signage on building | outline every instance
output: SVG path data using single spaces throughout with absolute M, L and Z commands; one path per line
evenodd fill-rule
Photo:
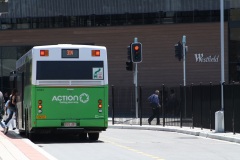
M 219 55 L 206 55 L 203 53 L 197 53 L 196 55 L 195 53 L 195 58 L 196 62 L 205 63 L 214 63 L 219 62 Z

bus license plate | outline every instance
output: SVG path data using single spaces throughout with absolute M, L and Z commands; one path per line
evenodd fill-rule
M 64 127 L 76 127 L 77 126 L 75 122 L 65 122 L 64 125 Z

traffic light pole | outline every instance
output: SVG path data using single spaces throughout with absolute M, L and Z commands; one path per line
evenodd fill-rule
M 183 52 L 182 51 L 183 55 L 183 77 L 184 91 L 184 107 L 185 113 L 184 111 L 185 114 L 184 115 L 186 116 L 186 37 L 184 34 L 182 38 L 182 42 L 183 48 L 182 46 Z
M 182 38 L 182 42 L 183 48 L 182 46 L 183 50 L 183 76 L 184 74 L 183 78 L 184 86 L 186 86 L 186 57 L 185 59 L 186 55 L 186 52 L 185 54 L 186 50 L 185 47 L 186 49 L 186 37 L 184 34 Z
M 138 72 L 137 67 L 137 63 L 135 63 L 134 79 L 135 89 L 135 97 L 136 111 L 136 118 L 138 118 L 138 74 L 137 76 Z
M 137 63 L 135 63 L 134 79 L 135 89 L 135 100 L 136 114 L 136 118 L 138 118 L 138 76 Z M 136 42 L 137 44 L 138 40 L 135 36 L 134 41 L 135 44 Z
M 138 118 L 138 105 L 139 101 L 138 94 L 138 77 L 137 73 L 138 75 L 137 63 L 141 63 L 142 61 L 142 45 L 139 41 L 138 43 L 138 40 L 135 36 L 134 41 L 134 42 L 130 44 L 130 51 L 128 48 L 128 59 L 131 60 L 127 62 L 126 63 L 127 66 L 126 67 L 127 70 L 130 70 L 129 67 L 130 62 L 131 62 L 131 64 L 135 63 L 135 70 L 133 74 L 133 78 L 134 82 L 133 80 L 135 87 L 135 100 L 136 114 L 136 118 Z M 130 67 L 131 69 L 132 71 L 132 66 Z M 130 59 L 129 57 L 130 54 Z
M 224 94 L 223 84 L 225 81 L 224 66 L 224 59 L 225 61 L 224 56 L 224 0 L 220 0 L 220 25 L 221 39 L 220 37 L 221 41 L 221 110 L 224 111 L 224 96 L 223 92 Z

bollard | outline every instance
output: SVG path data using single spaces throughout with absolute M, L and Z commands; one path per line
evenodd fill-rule
M 223 133 L 224 131 L 224 112 L 222 111 L 219 111 L 215 112 L 215 132 L 218 133 Z

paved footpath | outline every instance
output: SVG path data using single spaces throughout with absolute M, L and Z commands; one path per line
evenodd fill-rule
M 113 119 L 109 118 L 109 128 L 128 129 L 133 129 L 148 130 L 163 131 L 181 133 L 186 134 L 203 137 L 226 141 L 231 142 L 240 143 L 240 135 L 239 133 L 233 134 L 233 132 L 229 132 L 219 133 L 215 132 L 215 130 L 205 129 L 198 128 L 194 127 L 195 128 L 189 127 L 184 127 L 180 128 L 179 126 L 164 126 L 164 127 L 161 125 L 144 125 L 140 126 L 139 123 L 139 119 L 134 119 L 130 120 L 126 118 L 115 118 L 115 124 L 112 124 L 112 120 Z M 145 124 L 147 123 L 146 121 Z
M 17 131 L 15 131 L 9 130 L 7 135 L 4 135 L 3 130 L 4 129 L 1 129 L 0 134 L 0 160 L 56 160 L 56 158 L 55 158 L 45 151 L 30 141 L 29 139 L 23 138 L 22 137 L 18 135 Z

